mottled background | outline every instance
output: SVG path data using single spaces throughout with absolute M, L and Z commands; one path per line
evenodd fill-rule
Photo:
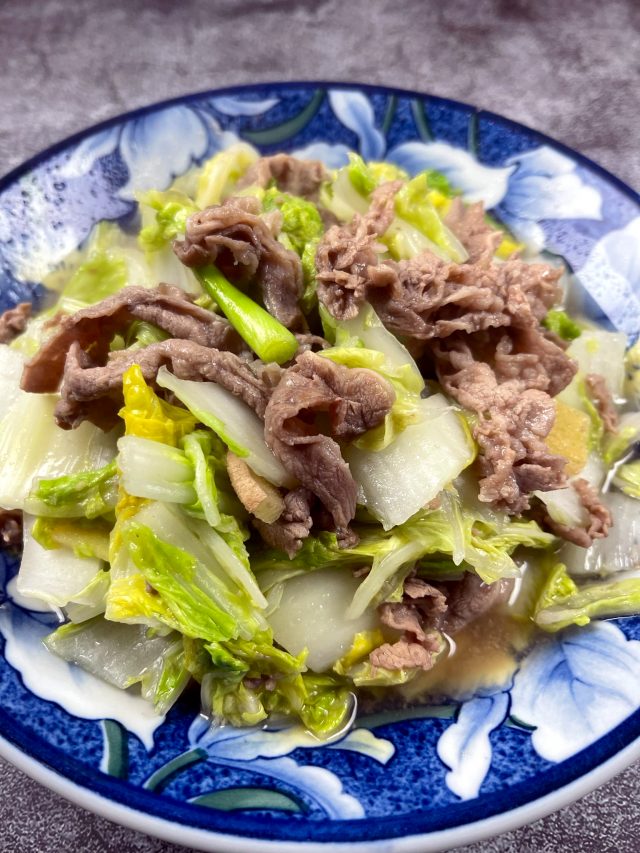
M 85 126 L 146 103 L 192 91 L 244 82 L 304 79 L 350 80 L 412 88 L 467 101 L 537 128 L 580 150 L 640 190 L 640 0 L 437 0 L 309 0 L 295 3 L 282 0 L 47 0 L 0 0 L 0 173 L 4 173 L 45 146 Z M 15 853 L 108 853 L 180 853 L 181 849 L 118 827 L 81 810 L 36 785 L 7 764 L 0 762 L 0 851 Z M 640 764 L 579 802 L 531 826 L 464 849 L 465 853 L 550 853 L 606 851 L 636 853 L 638 847 Z

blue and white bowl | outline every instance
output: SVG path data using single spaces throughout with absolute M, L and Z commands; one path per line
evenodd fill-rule
M 568 630 L 539 642 L 526 656 L 510 683 L 469 696 L 466 701 L 362 717 L 343 739 L 322 747 L 301 730 L 210 729 L 198 715 L 198 695 L 189 693 L 162 719 L 141 699 L 105 685 L 49 654 L 40 641 L 51 628 L 51 616 L 24 608 L 15 590 L 16 561 L 0 557 L 0 691 L 0 753 L 33 777 L 81 805 L 128 826 L 199 849 L 243 853 L 295 850 L 425 851 L 453 847 L 529 822 L 588 792 L 640 756 L 640 617 L 620 619 Z M 415 173 L 429 167 L 444 172 L 469 201 L 481 200 L 520 238 L 562 258 L 581 284 L 582 309 L 598 322 L 636 336 L 640 330 L 640 198 L 621 182 L 581 156 L 530 129 L 453 101 L 378 87 L 283 83 L 201 93 L 139 110 L 78 135 L 47 150 L 0 181 L 0 310 L 39 295 L 39 281 L 61 258 L 81 244 L 99 219 L 126 220 L 135 212 L 135 191 L 165 186 L 195 164 L 242 138 L 267 153 L 285 150 L 339 167 L 353 148 L 369 159 L 388 159 Z

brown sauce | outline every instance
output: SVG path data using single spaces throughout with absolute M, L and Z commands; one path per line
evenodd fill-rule
M 519 656 L 530 643 L 535 632 L 533 625 L 501 609 L 484 615 L 468 625 L 452 638 L 448 655 L 443 655 L 432 670 L 419 674 L 416 678 L 399 688 L 399 692 L 407 702 L 413 703 L 446 699 L 460 699 L 483 688 L 493 687 L 507 683 L 517 668 Z

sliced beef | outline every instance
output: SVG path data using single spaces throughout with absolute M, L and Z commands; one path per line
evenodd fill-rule
M 264 414 L 276 377 L 264 371 L 261 362 L 251 362 L 232 353 L 209 348 L 190 341 L 171 339 L 136 350 L 114 351 L 106 364 L 96 366 L 89 355 L 81 349 L 77 341 L 72 344 L 66 361 L 60 400 L 56 407 L 55 414 L 58 425 L 66 429 L 75 428 L 86 419 L 106 430 L 118 423 L 118 411 L 122 404 L 122 378 L 125 371 L 134 364 L 139 364 L 146 381 L 153 382 L 161 366 L 166 365 L 178 378 L 200 381 L 215 381 L 252 407 L 260 416 Z
M 465 572 L 460 580 L 446 582 L 441 585 L 441 589 L 446 596 L 447 608 L 443 630 L 450 635 L 454 635 L 467 625 L 487 613 L 498 605 L 506 602 L 512 593 L 514 584 L 512 579 L 499 580 L 491 584 L 484 583 L 479 576 L 472 572 Z
M 395 181 L 381 185 L 372 194 L 370 208 L 364 216 L 355 215 L 349 224 L 330 227 L 318 244 L 316 256 L 317 285 L 319 298 L 334 317 L 341 320 L 353 318 L 357 315 L 371 285 L 370 274 L 379 262 L 379 256 L 387 248 L 377 240 L 389 227 L 394 217 L 394 197 L 402 183 Z
M 577 370 L 577 365 L 566 353 L 564 347 L 554 341 L 545 330 L 538 327 L 520 329 L 511 329 L 493 337 L 496 342 L 491 345 L 488 359 L 492 364 L 498 382 L 515 381 L 525 389 L 535 389 L 545 391 L 551 396 L 555 396 L 571 382 Z
M 282 153 L 260 158 L 247 171 L 238 182 L 238 189 L 255 185 L 266 188 L 273 184 L 282 191 L 298 196 L 309 198 L 315 198 L 323 182 L 327 180 L 329 176 L 323 163 L 315 160 L 303 160 Z
M 610 391 L 603 376 L 599 374 L 588 374 L 585 379 L 588 392 L 595 403 L 602 420 L 605 430 L 610 433 L 614 433 L 618 430 L 619 418 L 618 413 Z
M 23 390 L 39 393 L 49 393 L 57 390 L 62 376 L 67 355 L 74 342 L 81 349 L 90 352 L 93 363 L 105 363 L 110 344 L 116 334 L 127 329 L 135 319 L 152 323 L 173 337 L 189 340 L 201 346 L 240 352 L 245 349 L 243 341 L 226 320 L 211 312 L 194 304 L 179 288 L 161 284 L 158 288 L 128 287 L 98 303 L 68 316 L 58 318 L 56 331 L 42 346 L 33 359 L 25 365 L 21 385 Z
M 429 348 L 440 380 L 448 394 L 478 416 L 473 431 L 481 450 L 481 499 L 518 514 L 528 508 L 531 489 L 548 490 L 565 486 L 564 460 L 548 452 L 544 440 L 553 426 L 555 411 L 551 398 L 565 387 L 576 372 L 576 365 L 539 324 L 557 295 L 558 271 L 544 265 L 528 265 L 516 260 L 482 269 L 470 263 L 461 265 L 449 264 L 427 252 L 399 265 L 388 262 L 377 267 L 378 286 L 368 292 L 372 303 L 385 325 L 396 333 L 432 342 Z M 390 268 L 397 277 L 386 286 L 380 282 Z
M 370 661 L 374 666 L 389 669 L 418 667 L 424 669 L 431 669 L 443 647 L 442 632 L 452 636 L 500 603 L 508 599 L 513 586 L 512 581 L 499 581 L 491 585 L 485 584 L 474 572 L 465 572 L 460 580 L 440 583 L 433 585 L 415 577 L 408 577 L 405 582 L 402 602 L 384 603 L 377 608 L 382 625 L 404 633 L 396 643 L 382 645 L 371 653 Z
M 330 347 L 331 345 L 326 339 L 318 335 L 308 333 L 302 334 L 298 332 L 295 336 L 299 345 L 297 353 L 299 354 L 309 350 L 316 352 Z
M 25 330 L 27 322 L 31 315 L 32 305 L 30 302 L 23 302 L 12 308 L 7 310 L 0 315 L 0 343 L 7 344 Z
M 370 196 L 369 208 L 363 217 L 372 233 L 382 236 L 390 227 L 395 216 L 395 196 L 405 183 L 400 180 L 394 180 L 382 184 L 374 189 Z
M 377 235 L 369 231 L 367 221 L 356 215 L 349 225 L 337 225 L 329 228 L 319 243 L 316 254 L 317 290 L 319 298 L 333 316 L 341 320 L 355 318 L 366 298 L 369 281 L 368 268 L 377 263 L 379 254 L 386 250 L 384 245 L 378 242 Z
M 350 369 L 308 351 L 298 356 L 294 365 L 288 369 L 272 395 L 265 412 L 265 437 L 268 445 L 287 470 L 304 486 L 317 496 L 332 516 L 339 539 L 348 536 L 348 526 L 355 513 L 357 488 L 335 438 L 350 440 L 381 423 L 392 406 L 395 395 L 389 384 L 377 374 L 365 369 Z M 324 416 L 328 422 L 326 428 L 330 435 L 324 434 L 318 416 Z
M 517 260 L 487 266 L 483 262 L 458 264 L 448 262 L 429 252 L 423 252 L 410 259 L 397 262 L 388 260 L 375 267 L 368 267 L 360 289 L 363 297 L 370 301 L 386 327 L 398 335 L 425 340 L 447 337 L 458 332 L 470 333 L 500 327 L 535 328 L 559 296 L 558 280 L 561 272 L 545 264 L 530 264 Z M 319 298 L 324 301 L 324 295 L 319 291 Z
M 310 490 L 302 486 L 287 493 L 284 498 L 285 507 L 280 517 L 270 525 L 257 519 L 253 522 L 265 543 L 274 548 L 285 551 L 289 557 L 293 557 L 300 548 L 304 539 L 309 535 L 313 522 L 311 511 L 311 505 L 314 497 Z
M 468 263 L 481 263 L 486 266 L 490 264 L 496 251 L 502 240 L 503 235 L 501 231 L 495 229 L 487 222 L 482 202 L 471 204 L 464 204 L 460 198 L 454 198 L 445 218 L 445 223 L 465 247 L 469 255 Z
M 436 349 L 438 375 L 445 390 L 463 406 L 478 415 L 472 431 L 481 451 L 478 462 L 481 475 L 479 499 L 518 515 L 528 508 L 531 491 L 561 488 L 566 485 L 565 458 L 550 453 L 545 442 L 555 420 L 555 407 L 549 391 L 555 393 L 568 382 L 575 371 L 575 366 L 557 347 L 558 358 L 562 357 L 562 370 L 550 375 L 546 371 L 542 355 L 535 364 L 529 358 L 521 368 L 521 377 L 516 379 L 507 369 L 508 378 L 501 382 L 499 372 L 488 362 L 475 360 L 472 350 L 473 342 L 466 336 L 460 336 Z
M 423 629 L 420 614 L 417 609 L 412 603 L 396 602 L 388 602 L 382 604 L 377 608 L 381 623 L 393 629 L 412 634 L 417 641 L 421 642 L 427 637 Z
M 586 526 L 571 527 L 557 523 L 547 513 L 544 519 L 547 527 L 560 537 L 581 547 L 588 548 L 595 539 L 605 538 L 608 534 L 609 528 L 614 524 L 609 510 L 600 498 L 596 489 L 586 480 L 582 478 L 578 478 L 572 481 L 571 485 L 575 490 L 588 517 Z
M 386 643 L 375 649 L 370 654 L 370 662 L 373 666 L 388 670 L 419 668 L 426 671 L 432 669 L 443 648 L 442 640 L 438 634 L 432 634 L 419 643 L 407 637 L 403 637 L 393 644 Z
M 512 588 L 512 581 L 500 581 L 487 585 L 473 572 L 465 572 L 460 580 L 431 584 L 413 576 L 405 580 L 402 602 L 384 603 L 377 608 L 381 622 L 386 626 L 411 633 L 420 642 L 429 631 L 442 631 L 452 635 L 508 597 Z
M 0 548 L 17 549 L 22 545 L 23 537 L 23 522 L 22 511 L 18 510 L 8 510 L 0 509 Z
M 269 312 L 290 329 L 305 330 L 305 321 L 298 304 L 303 288 L 303 277 L 300 259 L 296 253 L 287 249 L 277 240 L 266 219 L 260 216 L 261 204 L 255 197 L 233 197 L 220 204 L 195 213 L 188 219 L 184 240 L 174 241 L 174 251 L 182 263 L 192 268 L 214 263 L 233 282 L 244 286 L 254 281 L 260 286 L 265 305 Z

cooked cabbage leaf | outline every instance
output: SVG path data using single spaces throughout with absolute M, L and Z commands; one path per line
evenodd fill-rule
M 460 241 L 445 224 L 430 196 L 430 180 L 433 180 L 431 172 L 423 172 L 404 184 L 395 196 L 395 207 L 397 216 L 403 223 L 407 223 L 415 228 L 429 240 L 445 253 L 447 258 L 460 263 L 468 259 L 468 253 Z M 396 223 L 400 234 L 403 229 Z M 393 241 L 389 245 L 393 252 Z
M 49 479 L 40 479 L 27 497 L 24 507 L 37 511 L 40 515 L 71 518 L 84 516 L 90 520 L 109 513 L 115 508 L 118 495 L 118 473 L 115 459 L 101 468 Z
M 123 374 L 123 387 L 124 405 L 119 414 L 125 423 L 126 434 L 161 442 L 176 447 L 181 438 L 195 428 L 197 420 L 190 412 L 162 400 L 145 381 L 140 366 L 134 364 Z
M 164 248 L 174 239 L 184 234 L 189 216 L 198 210 L 195 202 L 184 193 L 172 189 L 164 191 L 152 190 L 139 195 L 138 200 L 144 218 L 151 220 L 141 230 L 138 236 L 138 240 L 141 247 L 148 252 L 154 252 Z M 149 209 L 151 217 L 145 216 L 145 209 Z
M 386 530 L 403 523 L 431 501 L 471 463 L 475 456 L 475 445 L 462 415 L 439 393 L 425 399 L 405 392 L 398 395 L 394 407 L 398 406 L 399 415 L 385 434 L 385 439 L 377 444 L 358 442 L 345 450 L 345 457 L 349 463 L 353 477 L 360 488 L 359 501 L 380 521 Z M 447 436 L 446 444 L 442 439 L 443 434 Z
M 264 212 L 278 210 L 282 215 L 282 225 L 279 237 L 285 237 L 285 245 L 301 257 L 307 244 L 320 238 L 325 230 L 316 205 L 306 199 L 285 193 L 274 187 L 266 190 L 262 201 Z
M 162 367 L 158 373 L 157 381 L 159 385 L 172 391 L 185 405 L 196 419 L 213 430 L 236 455 L 243 457 L 248 465 L 258 474 L 276 485 L 291 485 L 291 477 L 266 445 L 264 437 L 264 424 L 251 408 L 228 391 L 215 383 L 206 383 L 179 379 Z
M 626 494 L 636 499 L 640 499 L 640 459 L 623 465 L 617 468 L 613 481 L 614 484 Z M 640 505 L 638 505 L 638 510 L 640 513 Z
M 57 546 L 53 549 L 44 548 L 33 533 L 35 518 L 25 514 L 24 521 L 24 542 L 20 568 L 17 578 L 17 589 L 20 594 L 43 602 L 53 608 L 67 607 L 71 602 L 92 608 L 91 616 L 104 610 L 104 596 L 109 583 L 109 574 L 104 569 L 104 563 L 94 556 L 78 555 L 69 547 Z
M 117 624 L 98 617 L 79 625 L 67 624 L 62 626 L 47 637 L 45 642 L 50 651 L 114 686 L 124 690 L 139 684 L 142 696 L 153 703 L 157 713 L 165 714 L 175 702 L 189 681 L 191 675 L 185 666 L 185 653 L 182 639 L 177 633 L 171 633 L 166 636 L 150 635 L 144 626 Z
M 245 142 L 239 142 L 221 151 L 204 163 L 199 175 L 195 200 L 197 207 L 201 209 L 219 203 L 226 197 L 231 194 L 235 185 L 239 179 L 259 157 L 258 151 Z
M 581 335 L 582 331 L 580 325 L 573 320 L 564 310 L 558 309 L 550 309 L 542 322 L 543 326 L 566 341 L 573 341 Z
M 558 563 L 550 570 L 534 611 L 534 619 L 537 625 L 545 631 L 554 632 L 573 624 L 582 626 L 587 624 L 594 618 L 616 617 L 636 614 L 640 608 L 640 576 L 637 572 L 629 575 L 579 585 L 570 577 L 564 564 Z

